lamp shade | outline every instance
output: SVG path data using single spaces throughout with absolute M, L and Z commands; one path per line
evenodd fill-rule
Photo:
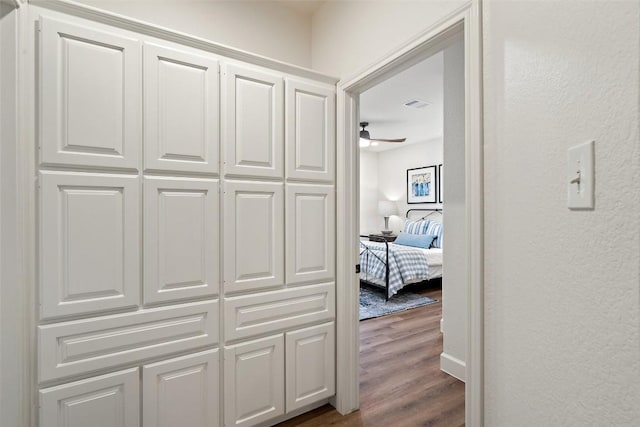
M 395 202 L 386 200 L 382 200 L 378 202 L 378 211 L 380 215 L 386 217 L 390 216 L 398 214 L 397 213 L 397 207 Z

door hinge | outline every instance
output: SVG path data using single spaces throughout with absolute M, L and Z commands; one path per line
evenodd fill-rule
M 361 267 L 360 269 L 360 264 L 356 264 L 355 269 L 355 273 L 358 274 L 360 273 Z

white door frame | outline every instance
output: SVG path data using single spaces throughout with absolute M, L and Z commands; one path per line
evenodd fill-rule
M 32 411 L 30 337 L 28 329 L 31 308 L 27 302 L 30 291 L 26 278 L 24 233 L 26 229 L 24 195 L 25 182 L 22 167 L 25 148 L 22 137 L 24 133 L 23 103 L 20 97 L 26 83 L 20 63 L 24 44 L 21 24 L 24 19 L 26 8 L 21 0 L 0 0 L 3 11 L 0 24 L 0 100 L 2 104 L 2 117 L 0 127 L 0 321 L 2 327 L 0 334 L 0 425 L 30 426 L 31 420 L 30 415 Z
M 465 136 L 467 253 L 469 261 L 468 280 L 468 339 L 466 365 L 466 426 L 483 426 L 483 281 L 484 277 L 483 232 L 483 168 L 481 0 L 472 0 L 429 28 L 422 34 L 355 77 L 340 81 L 337 90 L 337 237 L 337 376 L 335 406 L 340 413 L 346 414 L 359 408 L 359 330 L 358 309 L 359 289 L 355 266 L 358 262 L 359 220 L 359 149 L 358 144 L 359 94 L 377 84 L 436 53 L 449 43 L 451 38 L 463 32 L 465 51 Z

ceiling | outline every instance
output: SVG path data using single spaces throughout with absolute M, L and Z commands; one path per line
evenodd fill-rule
M 368 130 L 372 138 L 408 138 L 404 143 L 381 143 L 376 147 L 361 148 L 362 150 L 378 152 L 398 148 L 404 145 L 421 142 L 436 138 L 442 137 L 443 131 L 443 55 L 442 51 L 421 62 L 368 90 L 362 93 L 360 97 L 360 121 L 369 122 Z M 431 105 L 419 109 L 404 106 L 405 103 L 415 99 L 425 101 Z
M 326 0 L 275 0 L 290 8 L 295 10 L 302 15 L 307 17 L 311 17 L 317 10 Z

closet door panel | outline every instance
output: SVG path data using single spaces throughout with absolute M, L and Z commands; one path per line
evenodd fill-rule
M 286 214 L 288 219 L 286 226 L 286 266 L 287 270 L 286 277 L 287 284 L 303 283 L 334 278 L 335 262 L 335 201 L 334 190 L 332 186 L 287 184 L 286 188 L 287 196 Z
M 335 326 L 333 322 L 323 325 L 315 326 L 286 333 L 286 411 L 289 412 L 332 396 L 335 392 Z
M 224 246 L 224 259 L 225 293 L 256 290 L 268 287 L 280 286 L 284 284 L 284 208 L 283 183 L 243 182 L 227 182 L 225 184 Z
M 40 174 L 40 231 L 39 235 L 40 283 L 40 302 L 41 318 L 90 313 L 139 305 L 140 285 L 140 269 L 139 182 L 136 176 L 63 173 L 44 173 Z
M 141 132 L 140 74 L 141 70 L 140 43 L 135 39 L 82 26 L 42 17 L 40 21 L 41 30 L 40 83 L 40 163 L 47 164 L 134 168 L 138 168 Z
M 218 173 L 218 128 L 219 78 L 218 62 L 211 58 L 145 43 L 144 48 L 144 125 L 145 170 L 156 170 L 207 173 Z
M 120 365 L 139 362 L 155 357 L 161 357 L 172 353 L 188 351 L 217 344 L 219 335 L 219 300 L 208 300 L 172 306 L 140 310 L 133 312 L 41 325 L 37 327 L 38 350 L 38 381 L 43 382 L 94 371 L 112 368 Z
M 163 179 L 146 177 L 144 181 L 144 303 L 156 303 L 198 297 L 215 295 L 219 293 L 218 228 L 218 180 L 178 179 Z
M 215 349 L 143 366 L 143 427 L 173 427 L 177 426 L 202 427 L 215 427 L 219 425 L 219 352 Z
M 335 318 L 335 283 L 324 283 L 279 290 L 225 298 L 224 305 L 225 320 L 224 325 L 225 333 L 224 337 L 227 341 L 247 338 L 252 336 L 263 335 L 311 323 L 330 320 Z
M 333 183 L 335 172 L 335 92 L 328 88 L 307 84 L 294 79 L 287 79 L 286 84 L 286 114 L 287 178 L 298 180 L 328 181 Z
M 284 126 L 283 122 L 284 106 L 284 85 L 281 77 L 234 65 L 226 65 L 223 70 L 225 83 L 224 90 L 224 128 L 225 174 L 283 178 L 283 168 Z
M 139 379 L 138 368 L 126 370 L 40 390 L 39 394 L 40 406 L 40 427 L 135 427 L 139 426 L 140 397 L 139 392 Z
M 225 372 L 225 426 L 252 426 L 278 416 L 284 414 L 284 363 L 284 335 L 278 335 L 248 342 L 225 348 L 224 364 Z

